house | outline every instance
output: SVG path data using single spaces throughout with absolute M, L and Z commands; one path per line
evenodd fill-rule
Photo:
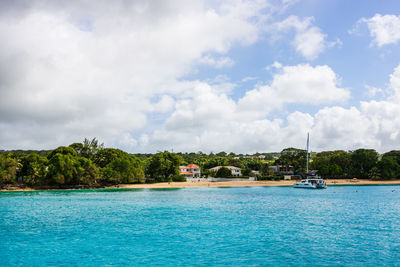
M 284 175 L 284 180 L 300 180 L 303 178 L 299 175 Z
M 179 167 L 180 175 L 184 175 L 187 178 L 199 178 L 201 174 L 199 165 L 194 164 L 190 164 L 186 166 L 181 166 Z
M 289 165 L 290 166 L 280 165 L 269 166 L 270 170 L 274 173 L 277 173 L 285 175 L 293 175 L 294 173 L 294 167 Z
M 214 167 L 208 170 L 215 172 L 216 173 L 219 169 L 223 167 L 228 168 L 231 172 L 232 176 L 241 176 L 241 168 L 240 168 L 233 166 L 218 166 Z

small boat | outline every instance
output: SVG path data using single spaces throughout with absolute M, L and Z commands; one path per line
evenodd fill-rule
M 293 186 L 295 188 L 299 188 L 318 189 L 326 189 L 327 187 L 326 183 L 322 178 L 315 174 L 310 175 L 309 172 L 308 166 L 309 160 L 309 134 L 307 134 L 307 146 L 306 165 L 306 179 L 303 179 L 299 182 L 294 183 Z
M 297 182 L 293 184 L 293 187 L 295 188 L 299 188 L 318 189 L 323 189 L 327 188 L 326 182 L 323 179 L 319 178 L 308 178 L 301 180 L 301 182 Z

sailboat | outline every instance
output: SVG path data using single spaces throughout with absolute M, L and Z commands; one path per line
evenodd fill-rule
M 307 133 L 307 145 L 306 164 L 306 179 L 303 179 L 299 182 L 294 183 L 293 186 L 295 188 L 320 189 L 324 189 L 327 188 L 326 182 L 320 177 L 319 176 L 314 174 L 310 175 L 309 172 L 309 133 Z

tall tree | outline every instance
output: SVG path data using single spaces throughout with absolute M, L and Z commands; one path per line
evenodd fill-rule
M 47 162 L 48 162 L 47 158 L 43 156 L 39 156 L 38 154 L 34 153 L 24 156 L 21 160 L 21 162 L 22 166 L 18 174 L 18 175 L 22 177 L 24 182 L 29 185 L 39 185 L 45 182 L 45 178 L 47 173 Z
M 349 176 L 351 162 L 350 158 L 350 154 L 341 150 L 336 151 L 324 151 L 316 154 L 312 162 L 312 168 L 318 170 L 318 173 L 324 177 L 331 178 L 344 178 Z
M 54 156 L 57 154 L 68 155 L 69 155 L 73 157 L 77 157 L 78 155 L 76 151 L 71 147 L 60 146 L 49 153 L 47 157 L 49 160 Z
M 371 169 L 376 166 L 378 158 L 378 154 L 375 150 L 371 149 L 357 149 L 351 153 L 351 161 L 352 173 L 355 177 L 362 178 L 368 178 L 368 174 Z
M 393 179 L 400 178 L 400 151 L 391 151 L 384 154 L 383 153 L 382 159 L 378 162 L 377 166 L 380 176 L 381 179 Z
M 16 182 L 16 175 L 18 167 L 19 163 L 18 165 L 18 161 L 5 155 L 0 155 L 0 186 L 3 184 L 10 184 Z
M 123 157 L 128 155 L 129 154 L 119 149 L 111 148 L 105 148 L 97 151 L 97 153 L 93 155 L 92 159 L 95 164 L 102 168 L 106 167 L 107 165 L 113 161 L 118 158 Z
M 221 178 L 225 177 L 229 177 L 233 175 L 232 174 L 231 170 L 225 167 L 221 167 L 216 173 L 215 176 L 217 177 L 221 177 Z
M 95 138 L 94 138 L 91 140 L 85 138 L 83 142 L 83 145 L 81 151 L 81 156 L 88 158 L 90 158 L 100 150 L 104 148 L 104 143 L 102 143 L 100 144 L 98 140 Z
M 146 170 L 146 174 L 150 178 L 149 180 L 157 182 L 166 182 L 172 180 L 174 176 L 179 176 L 179 166 L 183 161 L 182 157 L 174 153 L 171 153 L 167 151 L 163 151 L 165 152 L 160 152 L 149 158 L 147 163 Z
M 48 172 L 47 174 L 49 182 L 52 184 L 61 185 L 74 185 L 79 184 L 78 173 L 78 169 L 79 165 L 76 157 L 69 154 L 56 153 L 49 159 Z
M 281 153 L 280 158 L 276 160 L 276 164 L 283 165 L 287 167 L 292 166 L 293 166 L 295 174 L 296 173 L 300 172 L 304 173 L 306 168 L 306 151 L 301 149 L 293 148 L 286 148 L 281 151 Z

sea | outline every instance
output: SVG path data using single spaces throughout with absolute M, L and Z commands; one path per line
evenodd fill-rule
M 98 190 L 15 192 L 0 192 L 0 266 L 400 266 L 400 186 L 330 186 L 324 190 L 296 189 L 289 187 L 194 188 L 172 189 Z

